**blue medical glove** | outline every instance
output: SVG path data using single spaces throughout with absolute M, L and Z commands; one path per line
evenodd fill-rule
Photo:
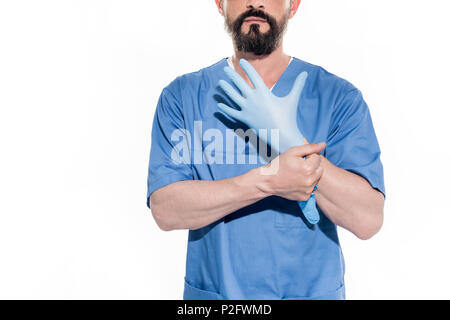
M 294 146 L 299 146 L 304 144 L 303 136 L 298 127 L 296 122 L 299 99 L 307 77 L 307 73 L 303 72 L 299 74 L 289 94 L 284 97 L 277 97 L 269 90 L 260 76 L 247 60 L 241 59 L 240 64 L 253 84 L 254 88 L 253 90 L 242 77 L 234 70 L 228 66 L 224 67 L 224 71 L 238 88 L 241 94 L 236 91 L 229 83 L 224 80 L 220 80 L 218 84 L 224 91 L 241 109 L 240 111 L 232 108 L 222 103 L 218 103 L 218 108 L 226 114 L 244 123 L 258 133 L 260 129 L 267 129 L 267 143 L 280 154 Z M 320 218 L 316 206 L 314 192 L 307 201 L 297 201 L 307 220 L 312 224 L 316 224 Z M 279 145 L 278 147 L 271 143 L 271 138 L 270 129 L 279 129 Z M 266 137 L 260 137 L 261 140 Z

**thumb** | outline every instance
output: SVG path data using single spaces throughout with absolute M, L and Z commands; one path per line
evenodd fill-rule
M 319 142 L 321 143 L 303 145 L 299 146 L 295 146 L 291 148 L 290 147 L 290 151 L 295 155 L 298 156 L 305 157 L 312 154 L 319 153 L 325 148 L 326 144 L 325 142 Z

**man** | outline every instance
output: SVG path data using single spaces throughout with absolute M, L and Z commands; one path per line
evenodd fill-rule
M 234 54 L 232 58 L 224 58 L 212 66 L 176 78 L 162 91 L 154 117 L 148 181 L 148 204 L 158 225 L 162 230 L 189 229 L 188 247 L 184 288 L 184 299 L 345 299 L 344 263 L 335 225 L 343 227 L 362 239 L 370 239 L 382 226 L 385 189 L 380 151 L 369 111 L 360 91 L 347 81 L 332 74 L 320 67 L 283 53 L 283 36 L 288 20 L 294 16 L 301 0 L 248 0 L 216 0 L 217 7 L 233 40 Z M 236 158 L 253 156 L 261 152 L 243 133 L 243 124 L 224 116 L 217 107 L 221 102 L 231 103 L 217 85 L 220 80 L 228 79 L 223 67 L 229 65 L 251 86 L 249 79 L 239 63 L 242 58 L 249 62 L 276 96 L 285 96 L 292 87 L 297 76 L 305 70 L 308 74 L 298 106 L 298 126 L 308 142 L 321 142 L 292 147 L 275 158 L 279 165 L 274 174 L 263 174 L 262 170 L 269 164 L 236 162 Z M 307 201 L 314 191 L 321 222 L 313 226 L 305 220 L 296 201 Z M 230 142 L 230 138 L 246 146 L 240 149 Z M 218 147 L 212 152 L 211 145 Z

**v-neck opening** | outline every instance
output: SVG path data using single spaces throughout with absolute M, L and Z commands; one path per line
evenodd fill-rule
M 289 69 L 292 64 L 294 60 L 294 58 L 292 55 L 291 58 L 287 66 L 275 83 L 270 90 L 271 91 L 273 92 L 275 87 L 278 87 L 278 85 Z M 234 66 L 231 60 L 231 57 L 227 57 L 226 59 L 225 57 L 225 61 L 229 66 L 235 70 Z

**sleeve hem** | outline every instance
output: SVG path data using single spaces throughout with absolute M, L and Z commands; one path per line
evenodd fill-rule
M 358 175 L 365 179 L 372 187 L 373 188 L 381 192 L 385 199 L 386 199 L 386 195 L 385 190 L 384 183 L 381 182 L 374 178 L 368 178 L 366 175 L 359 171 L 351 168 L 342 168 L 348 171 Z
M 178 173 L 172 173 L 172 174 L 161 176 L 155 179 L 154 178 L 154 182 L 150 183 L 148 187 L 147 196 L 147 206 L 150 210 L 151 209 L 150 204 L 150 197 L 153 192 L 165 186 L 178 181 L 187 180 L 193 180 L 192 177 Z

